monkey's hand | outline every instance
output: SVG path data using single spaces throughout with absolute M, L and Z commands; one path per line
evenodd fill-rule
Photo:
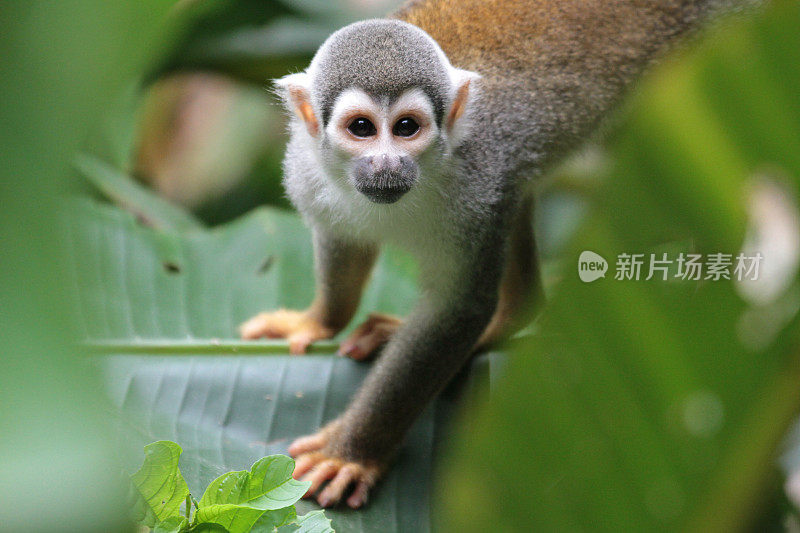
M 239 329 L 242 338 L 250 340 L 262 337 L 275 338 L 285 338 L 289 342 L 290 352 L 295 355 L 302 354 L 306 352 L 309 345 L 318 340 L 331 338 L 336 332 L 333 328 L 326 326 L 309 311 L 295 311 L 282 309 L 272 312 L 259 314 L 242 324 Z
M 311 485 L 303 498 L 311 498 L 315 496 L 320 506 L 331 507 L 340 502 L 350 487 L 354 488 L 346 500 L 347 505 L 354 509 L 360 508 L 366 503 L 369 492 L 386 469 L 387 463 L 376 461 L 357 461 L 344 459 L 341 453 L 336 451 L 336 441 L 341 432 L 341 422 L 333 421 L 315 434 L 296 439 L 287 450 L 297 460 L 293 475 L 295 479 L 310 481 Z M 319 488 L 327 481 L 327 486 L 319 492 Z
M 371 358 L 379 347 L 385 344 L 402 324 L 400 319 L 389 315 L 374 313 L 368 316 L 367 320 L 354 329 L 352 333 L 340 344 L 339 355 L 346 356 L 359 361 Z

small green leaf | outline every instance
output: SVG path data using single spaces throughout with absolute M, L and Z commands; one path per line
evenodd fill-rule
M 298 517 L 294 523 L 279 530 L 280 533 L 335 533 L 330 521 L 321 509 L 316 511 L 312 511 L 302 516 Z
M 153 527 L 158 523 L 174 516 L 179 516 L 179 507 L 189 493 L 188 487 L 178 468 L 178 463 L 182 450 L 180 446 L 170 441 L 158 441 L 144 447 L 145 457 L 142 467 L 130 477 L 131 481 L 130 501 L 134 520 L 149 527 Z
M 215 504 L 199 508 L 196 513 L 196 520 L 202 525 L 211 524 L 215 524 L 223 527 L 231 533 L 248 533 L 264 511 L 247 505 L 223 504 Z
M 295 521 L 297 517 L 296 511 L 294 506 L 289 506 L 282 509 L 267 511 L 260 517 L 251 530 L 251 533 L 273 533 L 275 529 Z
M 217 504 L 229 504 L 240 505 L 246 503 L 249 507 L 265 510 L 275 510 L 290 506 L 300 499 L 311 483 L 293 480 L 292 475 L 295 465 L 294 460 L 284 455 L 272 455 L 261 459 L 252 466 L 250 471 L 235 471 L 224 474 L 213 481 L 208 487 L 199 503 L 200 508 Z
M 292 505 L 303 496 L 311 484 L 310 482 L 298 481 L 292 478 L 295 465 L 294 460 L 284 455 L 271 455 L 263 458 L 255 463 L 251 469 L 248 491 L 250 498 L 249 504 L 260 509 L 271 510 L 279 509 Z
M 238 504 L 248 501 L 242 497 L 242 493 L 250 475 L 248 471 L 232 471 L 221 475 L 209 484 L 198 504 L 198 508 L 206 507 L 217 504 Z
M 187 530 L 189 525 L 188 521 L 185 517 L 175 516 L 158 523 L 153 529 L 153 533 L 179 533 Z

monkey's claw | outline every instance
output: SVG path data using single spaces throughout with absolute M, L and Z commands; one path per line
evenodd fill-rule
M 349 357 L 355 360 L 364 360 L 370 357 L 381 346 L 386 343 L 402 323 L 398 318 L 388 315 L 374 313 L 369 315 L 366 321 L 361 324 L 341 343 L 338 354 Z
M 353 509 L 361 508 L 367 501 L 369 490 L 374 486 L 382 471 L 378 466 L 370 465 L 361 462 L 344 460 L 325 450 L 328 443 L 328 431 L 323 429 L 316 434 L 295 440 L 289 448 L 289 453 L 297 459 L 293 475 L 295 479 L 312 482 L 303 498 L 316 498 L 321 507 L 332 507 L 342 500 L 350 487 L 354 487 L 346 499 L 346 504 Z M 328 482 L 324 489 L 320 490 L 324 482 Z
M 295 355 L 305 353 L 309 345 L 317 340 L 331 338 L 335 332 L 330 328 L 325 326 L 305 312 L 286 310 L 283 309 L 268 313 L 261 313 L 242 324 L 239 329 L 242 338 L 248 340 L 256 339 L 261 337 L 274 338 L 286 338 L 289 344 L 290 352 Z

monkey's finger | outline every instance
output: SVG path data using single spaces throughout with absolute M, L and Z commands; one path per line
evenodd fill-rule
M 319 463 L 322 458 L 322 455 L 317 453 L 311 453 L 309 454 L 305 454 L 298 458 L 295 465 L 295 468 L 292 474 L 294 479 L 298 480 L 307 472 L 312 469 L 315 465 Z
M 253 340 L 265 336 L 268 325 L 268 313 L 261 313 L 241 324 L 239 330 L 241 337 L 246 340 Z
M 369 333 L 377 322 L 377 315 L 371 314 L 365 321 L 355 328 L 351 334 L 341 343 L 338 353 L 338 355 L 344 356 L 348 356 L 356 345 L 358 339 Z
M 281 338 L 286 336 L 296 327 L 302 315 L 299 312 L 282 309 L 271 312 L 261 313 L 242 324 L 239 329 L 241 335 L 243 339 L 248 340 L 256 339 L 261 337 L 276 338 Z
M 368 493 L 371 486 L 370 482 L 363 480 L 356 485 L 356 487 L 347 500 L 347 505 L 353 509 L 357 509 L 363 506 L 367 501 Z
M 360 469 L 352 463 L 348 463 L 343 466 L 336 475 L 322 491 L 317 498 L 319 505 L 323 507 L 329 507 L 338 503 L 341 499 L 345 491 L 356 479 Z
M 357 340 L 355 344 L 355 349 L 351 350 L 349 356 L 355 360 L 362 360 L 366 359 L 376 351 L 380 347 L 386 343 L 396 331 L 399 324 L 387 323 L 379 323 L 374 327 L 370 333 Z
M 327 460 L 318 464 L 311 472 L 304 476 L 303 481 L 311 481 L 311 484 L 304 496 L 306 498 L 313 496 L 324 482 L 334 477 L 339 471 L 341 467 L 341 462 L 336 460 Z
M 363 360 L 369 357 L 376 349 L 387 341 L 390 337 L 401 325 L 402 321 L 394 316 L 374 313 L 370 315 L 366 321 L 354 330 L 351 334 L 340 346 L 338 354 L 342 356 L 348 356 L 355 360 Z
M 302 331 L 291 334 L 287 339 L 289 346 L 291 355 L 301 355 L 306 353 L 309 347 L 316 339 L 312 333 L 307 331 Z
M 318 433 L 313 435 L 298 438 L 289 446 L 288 451 L 291 456 L 296 457 L 306 453 L 318 450 L 326 445 L 326 438 Z

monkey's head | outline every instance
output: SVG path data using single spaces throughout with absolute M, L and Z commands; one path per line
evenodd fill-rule
M 331 175 L 376 203 L 394 203 L 423 180 L 438 177 L 450 153 L 461 140 L 466 129 L 467 113 L 474 89 L 471 83 L 480 77 L 475 73 L 453 67 L 438 45 L 427 33 L 413 25 L 397 20 L 370 20 L 349 25 L 333 34 L 321 47 L 306 72 L 289 75 L 277 81 L 288 107 L 297 114 L 296 134 L 306 135 Z

